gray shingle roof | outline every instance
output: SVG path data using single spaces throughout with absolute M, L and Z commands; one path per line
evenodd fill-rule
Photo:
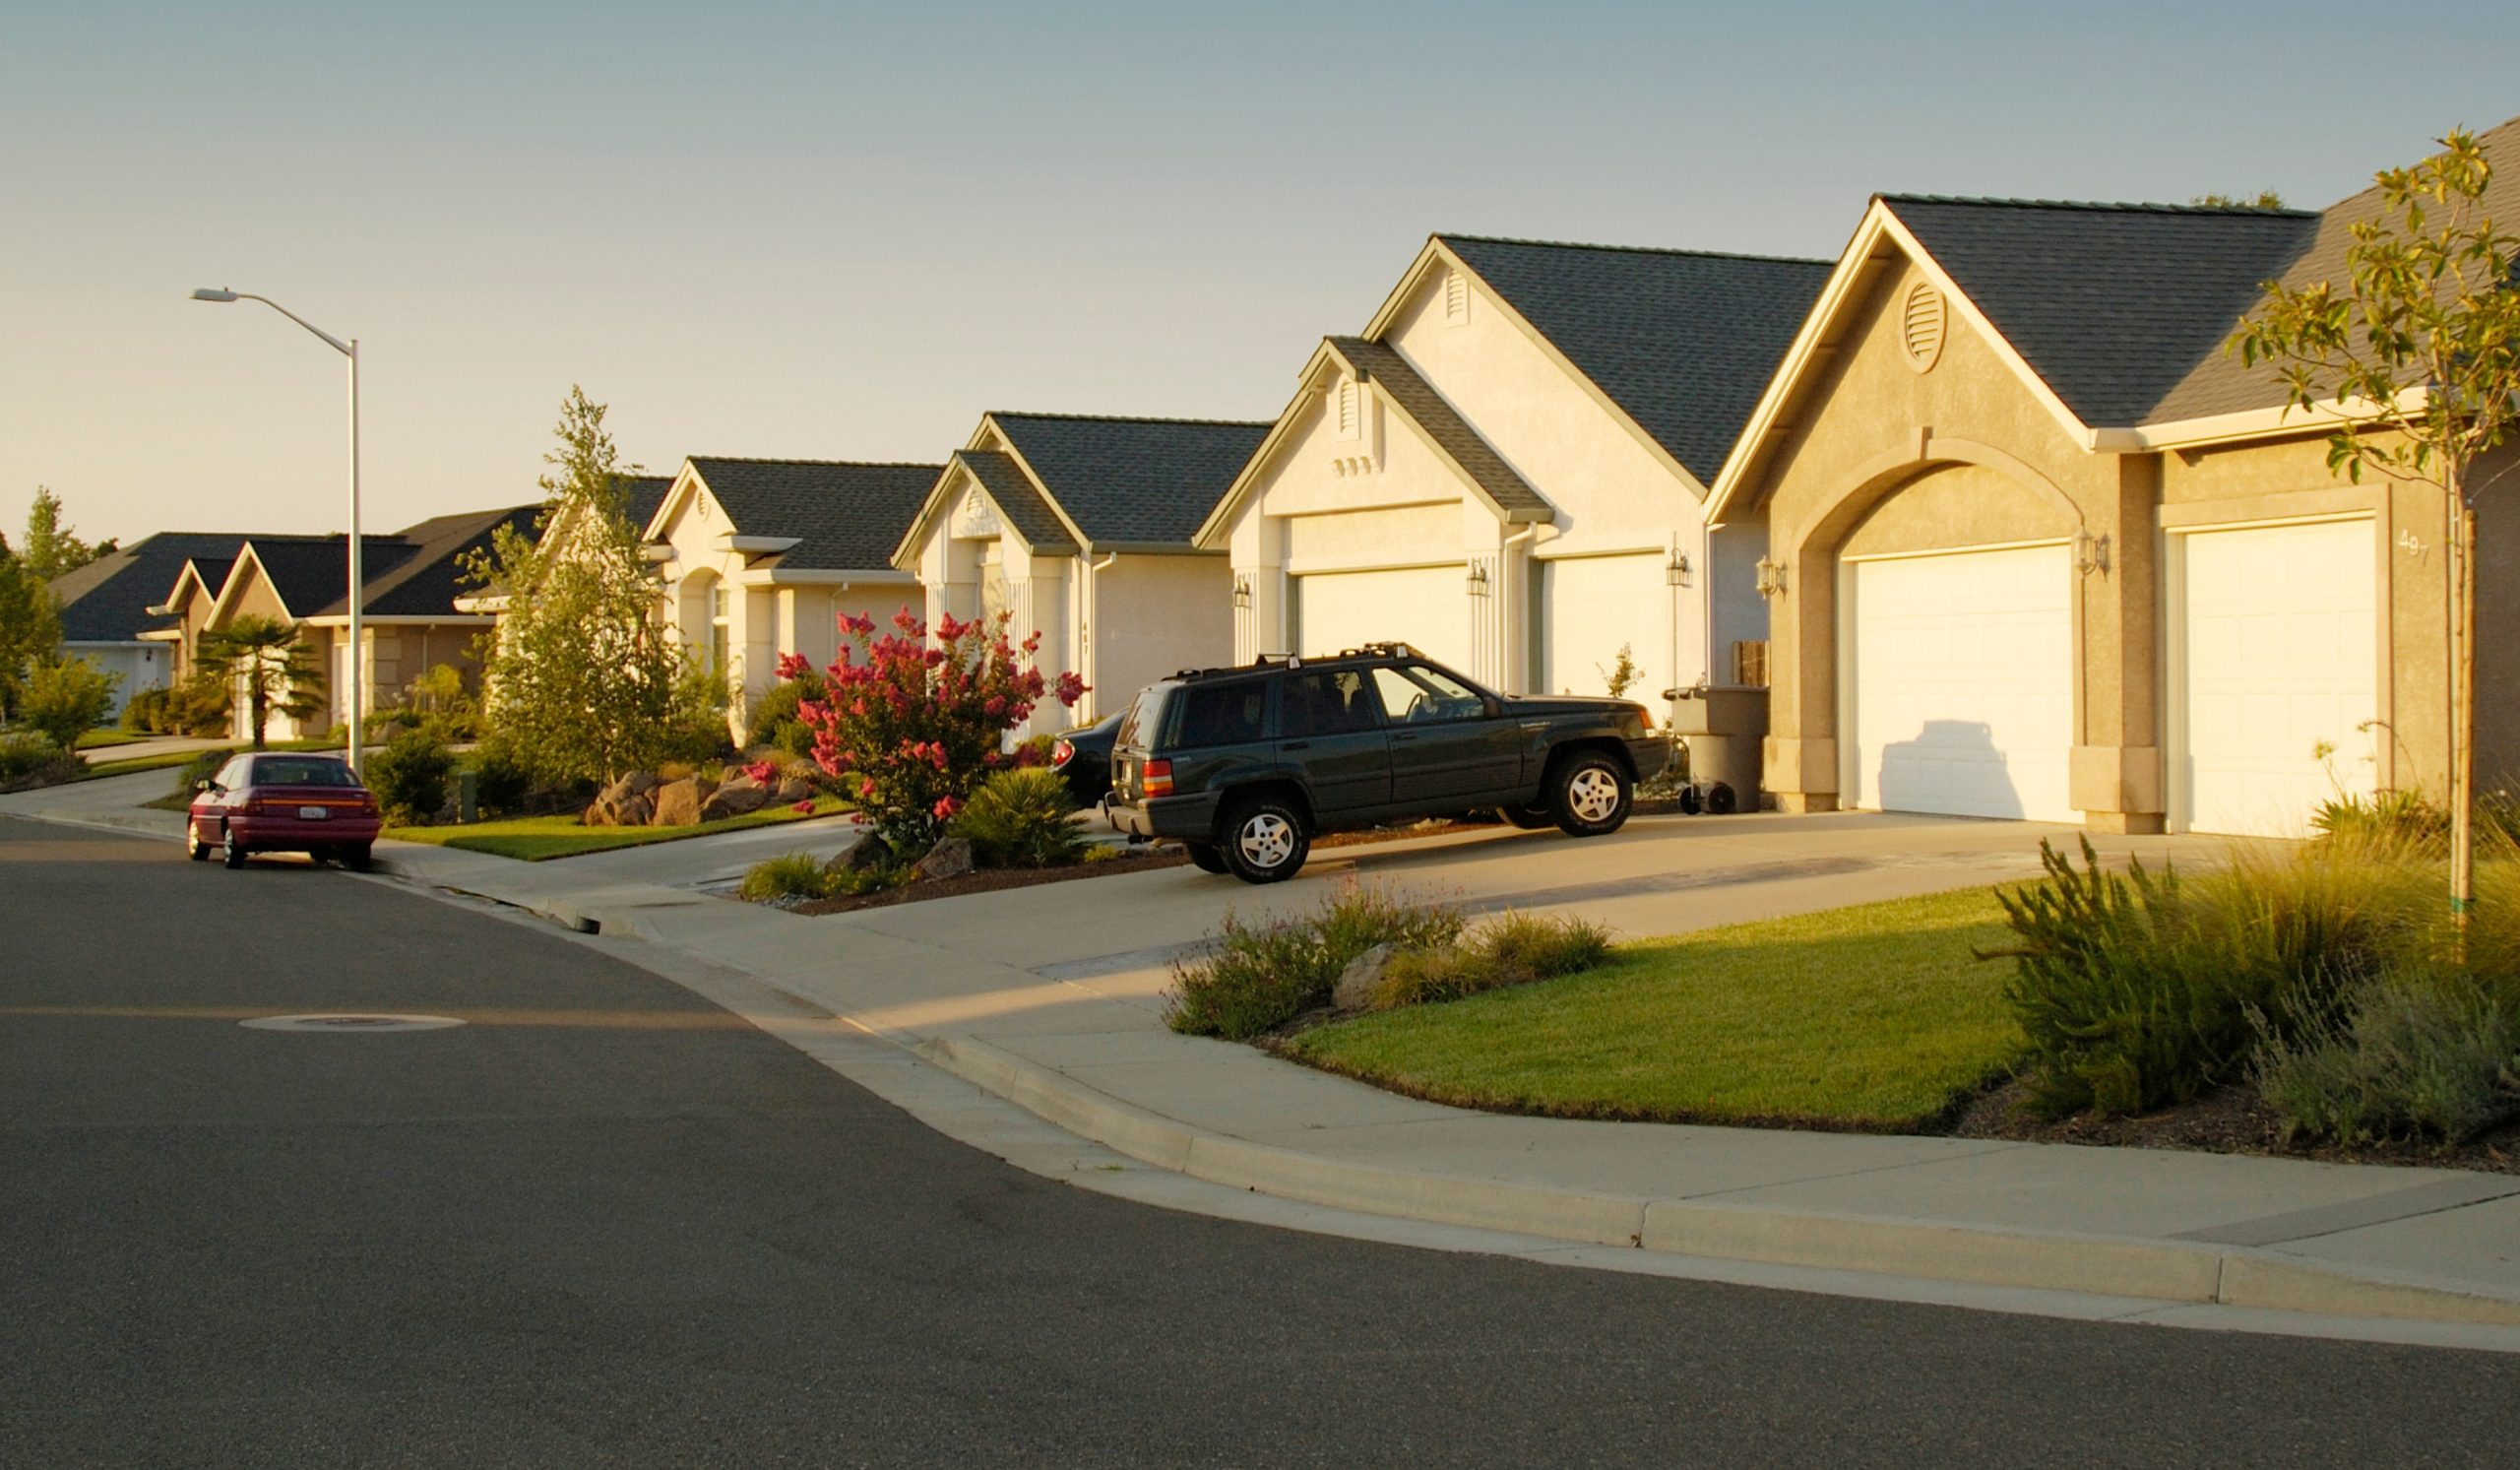
M 2236 321 L 2257 297 L 2260 283 L 2280 273 L 2318 230 L 2318 217 L 2309 212 L 1885 196 L 1883 202 L 2054 393 L 2087 425 L 2131 425 L 2151 415 L 2201 360 L 2218 355 Z
M 1050 498 L 1095 543 L 1187 544 L 1273 425 L 1263 422 L 1164 419 L 995 413 L 988 415 Z
M 639 476 L 622 478 L 624 517 L 634 529 L 644 530 L 661 506 L 675 478 L 675 476 Z
M 51 581 L 48 587 L 60 604 L 63 638 L 72 642 L 128 642 L 163 620 L 152 616 L 146 609 L 164 601 L 187 562 L 199 562 L 206 581 L 216 591 L 248 536 L 222 533 L 158 533 Z
M 371 555 L 362 572 L 366 585 L 365 612 L 379 616 L 452 616 L 455 600 L 476 590 L 463 580 L 463 553 L 489 545 L 495 529 L 504 524 L 532 537 L 543 506 L 536 504 L 435 518 L 398 532 L 395 540 L 410 546 L 410 552 L 380 571 Z M 346 610 L 346 595 L 337 595 L 317 615 L 340 615 Z M 333 564 L 339 577 L 340 551 L 335 550 Z
M 1039 551 L 1075 551 L 1074 540 L 1011 457 L 999 451 L 958 451 L 952 458 L 976 479 L 1021 536 Z
M 1354 336 L 1327 338 L 1330 347 L 1358 377 L 1378 383 L 1396 405 L 1501 508 L 1508 512 L 1548 514 L 1551 505 L 1464 421 L 1456 411 L 1393 348 Z
M 255 539 L 249 543 L 271 586 L 291 616 L 298 619 L 342 610 L 346 599 L 346 537 L 335 536 L 318 539 Z M 368 585 L 371 610 L 377 587 L 414 553 L 414 545 L 398 536 L 362 536 L 362 574 Z
M 2153 409 L 2146 421 L 2161 422 L 2279 406 L 2287 400 L 2286 391 L 2268 367 L 2243 368 L 2236 355 L 2223 354 L 2219 338 L 2211 351 L 2195 359 Z M 2306 231 L 2296 252 L 2276 268 L 2261 274 L 2299 289 L 2326 280 L 2342 287 L 2347 283 L 2346 255 L 2353 224 L 2385 214 L 2385 203 L 2375 185 L 2337 203 L 2319 215 L 2314 231 Z M 2506 227 L 2520 218 L 2520 118 L 2480 133 L 2478 142 L 2494 165 L 2485 193 L 2482 211 Z M 2234 310 L 2221 327 L 2226 337 L 2255 296 L 2253 289 L 2249 299 Z
M 1526 241 L 1442 233 L 1437 237 L 1700 482 L 1712 482 L 1833 268 L 1834 262 Z
M 890 570 L 892 553 L 943 470 L 941 465 L 850 463 L 694 456 L 688 461 L 743 536 L 797 537 L 800 543 L 781 556 L 782 568 L 829 570 Z

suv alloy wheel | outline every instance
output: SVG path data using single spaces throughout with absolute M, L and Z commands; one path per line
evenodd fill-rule
M 1605 754 L 1585 753 L 1566 759 L 1557 767 L 1547 789 L 1550 807 L 1561 829 L 1573 836 L 1607 835 L 1625 824 L 1632 802 L 1632 786 L 1622 765 Z
M 1264 798 L 1237 806 L 1225 824 L 1222 857 L 1233 875 L 1249 883 L 1267 883 L 1287 879 L 1301 867 L 1308 853 L 1310 837 L 1298 812 L 1282 800 Z

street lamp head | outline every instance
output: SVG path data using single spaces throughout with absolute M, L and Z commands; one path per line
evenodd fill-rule
M 191 292 L 191 299 L 212 302 L 232 302 L 238 299 L 238 294 L 231 289 L 216 288 L 198 288 Z

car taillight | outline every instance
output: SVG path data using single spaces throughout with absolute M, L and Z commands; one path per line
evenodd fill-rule
M 1051 762 L 1053 769 L 1062 769 L 1072 761 L 1075 751 L 1072 742 L 1062 738 L 1054 743 Z
M 1170 796 L 1173 791 L 1173 782 L 1170 762 L 1166 759 L 1150 759 L 1145 764 L 1142 774 L 1142 787 L 1144 795 L 1150 798 Z

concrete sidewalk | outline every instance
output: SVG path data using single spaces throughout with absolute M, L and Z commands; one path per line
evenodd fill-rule
M 2520 1294 L 2520 1177 L 2133 1149 L 1513 1118 L 1427 1105 L 1278 1060 L 1246 1047 L 1174 1036 L 1160 1020 L 1172 961 L 1194 951 L 1229 907 L 1249 919 L 1309 907 L 1348 871 L 1475 907 L 1576 912 L 1638 935 L 2024 876 L 2035 871 L 2037 839 L 2060 829 L 1893 816 L 1641 819 L 1618 837 L 1576 844 L 1552 834 L 1480 834 L 1329 852 L 1293 883 L 1255 890 L 1179 867 L 811 919 L 643 883 L 597 883 L 579 863 L 529 864 L 437 849 L 396 849 L 390 861 L 410 880 L 492 898 L 745 973 L 1091 1140 L 1191 1179 L 1350 1211 L 1682 1256 L 2124 1300 L 2121 1314 L 2166 1321 L 2232 1309 L 2482 1326 L 2490 1345 L 2518 1346 Z M 2150 838 L 2101 844 L 2157 858 L 2178 844 Z

